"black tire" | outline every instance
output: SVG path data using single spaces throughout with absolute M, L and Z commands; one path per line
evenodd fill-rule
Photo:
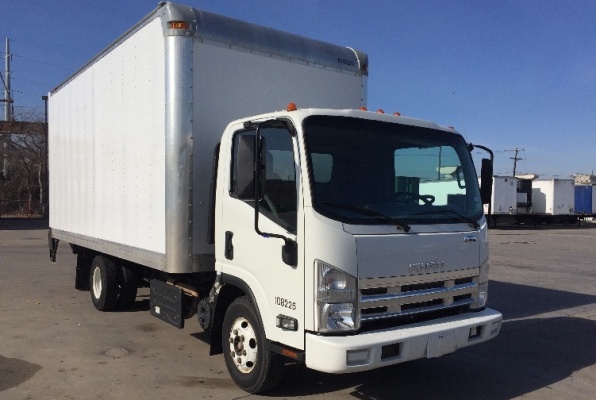
M 129 309 L 134 305 L 136 298 L 138 286 L 138 280 L 137 275 L 134 270 L 133 270 L 122 265 L 121 270 L 120 288 L 116 308 L 121 309 Z
M 112 310 L 116 307 L 120 290 L 120 269 L 114 261 L 104 256 L 98 255 L 93 259 L 89 276 L 91 298 L 96 309 L 100 311 L 108 311 Z
M 261 321 L 247 295 L 234 300 L 227 310 L 224 318 L 222 330 L 222 343 L 225 362 L 230 375 L 238 387 L 250 393 L 261 393 L 273 389 L 279 382 L 283 374 L 284 360 L 283 356 L 273 353 L 267 349 L 267 345 Z

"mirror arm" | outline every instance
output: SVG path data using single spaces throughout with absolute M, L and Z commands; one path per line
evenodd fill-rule
M 266 238 L 278 238 L 284 240 L 284 245 L 282 248 L 282 259 L 288 266 L 296 267 L 298 254 L 297 249 L 297 243 L 293 240 L 283 235 L 271 233 L 263 232 L 259 229 L 259 204 L 261 197 L 261 182 L 262 170 L 265 168 L 263 164 L 262 138 L 260 132 L 261 127 L 272 121 L 268 121 L 256 126 L 256 132 L 254 150 L 254 197 L 254 207 L 255 211 L 254 226 L 256 233 L 260 236 Z

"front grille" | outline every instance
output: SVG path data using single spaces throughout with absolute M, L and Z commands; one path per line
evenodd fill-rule
M 411 276 L 370 279 L 359 279 L 359 286 L 360 290 L 359 303 L 361 318 L 361 331 L 378 329 L 418 322 L 441 317 L 455 315 L 467 311 L 470 305 L 475 302 L 477 295 L 479 268 Z

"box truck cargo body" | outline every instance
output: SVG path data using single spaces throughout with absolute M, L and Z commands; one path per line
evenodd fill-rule
M 491 214 L 495 215 L 503 214 L 508 215 L 515 214 L 517 211 L 518 192 L 517 194 L 517 178 L 509 176 L 494 176 L 493 180 L 491 206 Z M 488 214 L 488 205 L 484 205 L 485 213 Z
M 574 198 L 575 192 L 573 179 L 550 179 L 546 180 L 534 180 L 532 183 L 532 214 L 567 215 L 574 214 Z
M 575 185 L 575 213 L 582 215 L 591 215 L 596 214 L 596 202 L 594 201 L 596 192 L 596 186 L 592 185 Z
M 52 166 L 51 225 L 56 232 L 73 233 L 81 240 L 92 240 L 138 258 L 156 268 L 170 272 L 193 272 L 212 265 L 213 246 L 208 243 L 208 212 L 214 149 L 227 123 L 236 118 L 282 109 L 291 100 L 305 107 L 357 108 L 365 104 L 367 59 L 365 54 L 351 49 L 327 44 L 244 23 L 240 24 L 206 12 L 176 7 L 163 7 L 102 53 L 71 79 L 51 93 L 50 110 L 50 162 Z M 195 28 L 196 36 L 186 36 L 187 31 L 169 29 L 167 20 L 188 20 Z
M 419 358 L 440 356 L 494 338 L 500 330 L 501 314 L 486 307 L 489 265 L 487 225 L 481 204 L 490 200 L 492 168 L 478 180 L 468 145 L 456 131 L 420 120 L 359 110 L 366 104 L 367 56 L 363 52 L 285 33 L 168 2 L 164 3 L 49 94 L 50 256 L 54 261 L 60 240 L 69 243 L 77 256 L 75 287 L 90 291 L 93 304 L 100 312 L 125 308 L 134 303 L 138 287 L 150 287 L 150 314 L 179 328 L 195 314 L 201 327 L 211 333 L 211 354 L 222 353 L 233 381 L 248 392 L 264 392 L 279 383 L 283 365 L 289 358 L 319 371 L 342 373 L 366 370 Z

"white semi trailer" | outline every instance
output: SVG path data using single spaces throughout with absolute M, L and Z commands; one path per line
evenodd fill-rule
M 182 329 L 185 320 L 196 314 L 203 330 L 211 332 L 211 354 L 222 353 L 233 380 L 247 392 L 261 392 L 276 386 L 287 358 L 305 363 L 308 368 L 333 373 L 362 371 L 424 357 L 435 357 L 494 338 L 500 330 L 501 314 L 486 307 L 489 263 L 486 219 L 469 147 L 457 132 L 425 121 L 359 110 L 366 104 L 367 54 L 167 2 L 162 4 L 57 88 L 49 95 L 50 256 L 55 262 L 59 240 L 69 243 L 77 258 L 75 287 L 90 290 L 94 307 L 103 312 L 132 306 L 139 287 L 150 287 L 151 314 Z M 490 170 L 483 174 L 483 198 L 490 198 Z

